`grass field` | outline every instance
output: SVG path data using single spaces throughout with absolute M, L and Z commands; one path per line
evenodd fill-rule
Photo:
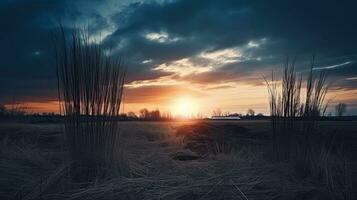
M 325 187 L 324 183 L 311 177 L 302 177 L 290 163 L 278 162 L 271 161 L 267 155 L 270 137 L 270 121 L 250 121 L 198 121 L 176 122 L 119 122 L 119 133 L 121 138 L 120 151 L 116 152 L 116 156 L 121 160 L 121 166 L 108 177 L 102 178 L 86 183 L 73 183 L 68 177 L 68 168 L 69 164 L 66 158 L 67 152 L 63 145 L 63 127 L 59 124 L 0 123 L 0 199 L 251 199 L 352 199 L 357 195 L 352 192 L 356 185 L 356 169 L 357 137 L 356 132 L 357 122 L 341 122 L 326 121 L 318 123 L 319 131 L 336 135 L 337 141 L 344 144 L 347 164 L 351 171 L 347 178 L 351 180 L 348 184 L 349 197 L 340 192 L 331 193 L 329 188 Z

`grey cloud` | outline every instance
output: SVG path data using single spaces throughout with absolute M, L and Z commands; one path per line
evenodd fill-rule
M 126 1 L 119 3 L 113 0 L 99 1 L 55 1 L 35 0 L 29 1 L 22 0 L 18 1 L 8 1 L 0 3 L 0 24 L 2 28 L 0 35 L 0 70 L 0 93 L 8 91 L 10 87 L 14 96 L 21 96 L 21 91 L 39 91 L 43 90 L 38 82 L 46 82 L 54 90 L 55 80 L 49 36 L 54 27 L 53 21 L 61 18 L 69 28 L 72 23 L 88 23 L 92 33 L 96 34 L 112 28 L 114 32 L 106 37 L 103 43 L 105 47 L 112 47 L 116 55 L 125 57 L 130 71 L 128 81 L 152 79 L 175 74 L 151 70 L 158 65 L 183 58 L 205 65 L 207 61 L 197 59 L 197 55 L 203 52 L 220 50 L 235 47 L 243 48 L 250 42 L 266 38 L 267 42 L 257 48 L 245 49 L 245 56 L 262 59 L 258 61 L 253 59 L 226 65 L 214 71 L 201 74 L 194 74 L 184 77 L 174 76 L 175 78 L 205 84 L 220 82 L 241 81 L 258 85 L 261 75 L 282 65 L 286 56 L 297 57 L 297 66 L 300 71 L 308 69 L 309 61 L 312 54 L 317 53 L 317 67 L 337 65 L 348 61 L 357 61 L 357 50 L 355 46 L 357 40 L 356 1 L 292 1 L 277 0 L 273 1 L 245 0 L 240 1 L 232 0 L 193 0 L 157 1 Z M 354 62 L 343 67 L 329 69 L 328 73 L 332 80 L 345 80 L 336 82 L 336 87 L 357 88 L 357 82 L 345 79 L 357 75 L 356 62 Z M 150 32 L 157 33 L 161 31 L 166 32 L 170 37 L 181 39 L 168 43 L 160 43 L 146 39 L 143 34 Z M 142 60 L 152 59 L 151 63 L 142 63 Z M 40 55 L 35 55 L 34 51 L 39 51 Z

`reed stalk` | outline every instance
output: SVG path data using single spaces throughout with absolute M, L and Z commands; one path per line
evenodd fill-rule
M 54 39 L 58 87 L 58 95 L 61 113 L 65 116 L 65 140 L 70 154 L 70 158 L 73 165 L 71 175 L 81 180 L 92 178 L 103 172 L 102 168 L 106 169 L 118 165 L 116 156 L 119 146 L 118 122 L 114 119 L 118 116 L 122 100 L 124 80 L 126 72 L 123 66 L 122 60 L 107 54 L 105 50 L 101 45 L 92 42 L 87 29 L 74 29 L 68 36 L 62 27 Z
M 321 116 L 325 113 L 328 103 L 326 100 L 326 95 L 328 91 L 328 85 L 326 82 L 326 73 L 321 72 L 317 75 L 313 73 L 315 64 L 314 59 L 312 57 L 309 73 L 306 82 L 306 93 L 304 97 L 302 94 L 302 76 L 298 77 L 295 68 L 295 61 L 291 62 L 288 59 L 284 65 L 281 83 L 274 80 L 274 74 L 273 72 L 271 82 L 264 78 L 268 89 L 270 114 L 271 114 L 272 136 L 271 154 L 273 159 L 280 162 L 282 161 L 292 163 L 302 176 L 316 179 L 322 182 L 328 189 L 331 194 L 339 196 L 342 191 L 344 196 L 349 196 L 351 191 L 347 189 L 351 183 L 345 177 L 349 172 L 344 155 L 343 145 L 336 143 L 335 138 L 319 132 L 317 128 L 317 122 Z

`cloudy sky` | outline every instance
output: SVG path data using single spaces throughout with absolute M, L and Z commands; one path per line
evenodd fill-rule
M 329 96 L 332 100 L 330 111 L 336 103 L 343 102 L 348 105 L 349 114 L 357 114 L 357 14 L 355 1 L 303 1 L 290 1 L 228 0 L 121 0 L 79 0 L 2 0 L 0 4 L 0 103 L 7 104 L 14 102 L 24 103 L 32 112 L 57 111 L 56 100 L 56 83 L 51 34 L 57 27 L 58 20 L 62 22 L 67 30 L 74 26 L 88 26 L 92 37 L 106 48 L 111 49 L 114 56 L 122 56 L 126 61 L 129 72 L 126 84 L 124 112 L 137 111 L 144 107 L 174 112 L 180 101 L 189 101 L 192 112 L 207 115 L 217 108 L 229 112 L 245 112 L 249 108 L 253 108 L 257 112 L 268 113 L 267 93 L 262 76 L 270 75 L 272 70 L 279 72 L 287 57 L 296 58 L 296 66 L 299 74 L 306 75 L 312 55 L 316 55 L 315 72 L 326 71 L 331 88 Z

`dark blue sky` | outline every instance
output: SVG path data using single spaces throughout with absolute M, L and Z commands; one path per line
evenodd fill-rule
M 343 90 L 355 95 L 341 100 L 355 107 L 357 98 L 357 1 L 311 1 L 205 0 L 180 0 L 134 1 L 96 0 L 92 1 L 48 0 L 1 0 L 0 5 L 0 71 L 0 103 L 8 103 L 13 100 L 43 102 L 56 99 L 55 78 L 50 34 L 55 28 L 59 19 L 68 30 L 74 25 L 81 26 L 87 25 L 95 39 L 107 48 L 111 48 L 114 55 L 120 55 L 127 60 L 129 71 L 128 84 L 133 86 L 128 94 L 140 96 L 138 92 L 168 90 L 178 84 L 183 82 L 195 88 L 187 88 L 197 93 L 197 89 L 235 87 L 229 83 L 255 85 L 262 85 L 261 75 L 270 73 L 272 69 L 278 69 L 288 56 L 297 58 L 297 69 L 303 74 L 309 66 L 309 60 L 314 53 L 317 58 L 316 71 L 327 70 L 333 90 Z M 141 95 L 142 101 L 150 101 L 150 96 Z M 134 98 L 128 97 L 129 101 Z

